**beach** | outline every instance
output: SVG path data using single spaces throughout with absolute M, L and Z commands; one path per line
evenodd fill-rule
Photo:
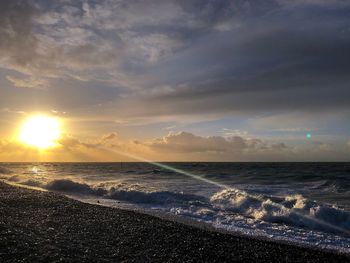
M 160 1 L 124 0 L 0 0 L 0 263 L 27 262 L 214 262 L 350 262 L 350 88 L 350 0 L 273 0 L 265 1 L 243 0 L 164 0 Z
M 279 243 L 216 232 L 136 212 L 83 203 L 58 194 L 21 188 L 0 182 L 0 262 L 41 262 L 45 261 L 56 262 L 217 262 L 239 261 L 260 262 L 343 262 L 350 261 L 349 255 L 300 247 Z

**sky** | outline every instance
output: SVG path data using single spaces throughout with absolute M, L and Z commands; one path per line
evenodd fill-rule
M 135 156 L 158 161 L 350 161 L 350 2 L 346 0 L 241 0 L 232 1 L 186 0 L 169 1 L 103 0 L 1 0 L 0 5 L 0 161 L 126 161 Z M 43 152 L 19 143 L 15 138 L 21 122 L 29 116 L 39 113 L 61 118 L 64 132 L 58 142 L 59 146 Z

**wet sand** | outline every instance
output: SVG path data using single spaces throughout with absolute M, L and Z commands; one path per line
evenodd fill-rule
M 0 262 L 235 262 L 239 261 L 250 262 L 350 262 L 350 256 L 332 252 L 300 247 L 279 243 L 216 232 L 136 212 L 83 203 L 54 193 L 37 191 L 11 186 L 0 182 Z

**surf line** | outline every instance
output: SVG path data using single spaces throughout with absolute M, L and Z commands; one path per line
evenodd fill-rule
M 169 171 L 184 175 L 192 178 L 218 187 L 226 190 L 230 190 L 243 195 L 262 202 L 267 201 L 259 195 L 254 195 L 247 192 L 227 185 L 210 179 L 205 178 L 201 176 L 188 172 L 184 170 L 173 167 L 159 162 L 155 162 L 142 157 L 124 152 L 119 151 L 106 148 L 107 147 L 99 147 L 106 151 L 127 157 L 139 161 L 149 163 L 157 167 L 162 168 Z M 282 210 L 288 211 L 294 214 L 318 224 L 343 233 L 350 237 L 350 231 L 341 227 L 331 224 L 322 220 L 318 219 L 297 211 L 291 209 L 281 204 L 275 202 L 270 199 L 269 205 L 272 205 Z

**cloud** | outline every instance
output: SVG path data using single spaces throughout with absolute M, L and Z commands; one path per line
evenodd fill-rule
M 176 134 L 171 133 L 164 137 L 156 140 L 148 146 L 156 150 L 172 151 L 183 152 L 211 152 L 215 153 L 232 152 L 241 151 L 249 146 L 248 145 L 247 141 L 241 137 L 237 136 L 231 137 L 227 139 L 223 137 L 217 136 L 209 137 L 205 137 L 197 136 L 191 133 L 186 132 L 174 133 Z
M 101 141 L 104 142 L 116 139 L 118 138 L 118 134 L 116 133 L 111 133 L 109 134 L 108 134 L 102 137 Z
M 180 132 L 178 133 L 170 133 L 166 136 L 156 139 L 151 142 L 137 142 L 140 144 L 149 147 L 155 156 L 163 158 L 162 160 L 173 160 L 182 161 L 186 160 L 191 161 L 195 160 L 206 161 L 298 161 L 326 161 L 347 160 L 346 153 L 329 143 L 313 141 L 303 146 L 294 146 L 288 145 L 283 142 L 265 140 L 258 138 L 234 135 L 235 136 L 209 136 L 205 137 L 196 135 L 188 132 Z
M 70 20 L 69 17 L 78 15 L 80 11 L 67 4 L 65 14 L 59 14 L 55 12 L 47 12 L 45 5 L 40 1 L 24 1 L 20 0 L 10 1 L 1 1 L 1 16 L 0 23 L 1 27 L 0 36 L 0 57 L 2 61 L 1 67 L 8 69 L 12 69 L 25 75 L 26 78 L 21 79 L 10 76 L 7 78 L 18 87 L 39 88 L 50 81 L 50 79 L 63 78 L 89 79 L 90 72 L 85 71 L 107 68 L 105 67 L 115 63 L 116 59 L 116 55 L 113 49 L 115 45 L 111 46 L 109 41 L 103 39 L 103 41 L 93 41 L 96 36 L 91 29 L 85 28 L 79 25 L 67 24 Z
M 330 135 L 344 123 L 349 123 L 350 109 L 348 101 L 349 93 L 350 44 L 349 19 L 350 3 L 340 0 L 323 0 L 213 1 L 209 0 L 165 1 L 119 1 L 67 0 L 63 1 L 23 0 L 3 0 L 0 4 L 0 104 L 5 108 L 28 112 L 54 110 L 69 113 L 66 117 L 81 120 L 79 129 L 89 121 L 102 134 L 121 127 L 125 134 L 129 134 L 128 128 L 152 123 L 155 134 L 150 135 L 151 127 L 136 139 L 141 141 L 142 151 L 146 151 L 145 137 L 161 136 L 160 130 L 167 126 L 186 130 L 183 124 L 239 118 L 249 119 L 245 127 L 224 124 L 211 129 L 215 134 L 224 127 L 233 128 L 224 137 L 241 137 L 245 146 L 240 147 L 219 137 L 198 138 L 194 135 L 196 153 L 187 149 L 189 155 L 204 153 L 208 155 L 215 153 L 223 154 L 240 151 L 246 154 L 251 147 L 244 134 L 234 131 L 254 129 L 257 134 L 272 130 L 276 132 L 300 132 L 312 125 L 311 129 L 326 129 Z M 78 140 L 65 138 L 61 146 L 66 149 L 93 149 L 90 144 L 102 144 L 101 139 L 85 145 L 84 137 Z M 8 112 L 2 112 L 1 131 L 7 130 L 7 124 L 15 122 Z M 173 147 L 180 154 L 186 147 L 162 142 L 147 149 Z M 115 138 L 104 145 L 114 145 L 120 147 L 121 138 Z M 272 147 L 268 142 L 258 144 L 261 150 Z M 184 135 L 166 140 L 186 140 Z M 136 150 L 134 143 L 127 146 Z M 323 120 L 327 111 L 327 123 Z
M 126 117 L 137 116 L 149 117 L 163 115 L 171 115 L 175 118 L 182 115 L 203 115 L 209 113 L 220 115 L 252 113 L 264 111 L 272 112 L 297 110 L 301 112 L 324 111 L 341 111 L 350 107 L 345 98 L 349 95 L 347 89 L 349 61 L 348 56 L 350 39 L 347 30 L 348 18 L 344 16 L 339 4 L 332 7 L 321 5 L 312 5 L 308 8 L 300 6 L 294 7 L 293 11 L 272 4 L 265 7 L 272 12 L 258 21 L 248 14 L 241 26 L 231 30 L 230 34 L 209 30 L 202 32 L 201 38 L 197 39 L 195 33 L 182 40 L 194 45 L 189 45 L 173 54 L 172 58 L 147 68 L 146 72 L 158 77 L 158 84 L 166 84 L 171 88 L 169 93 L 161 94 L 139 93 L 139 96 L 117 99 L 115 103 L 131 106 Z M 324 20 L 325 14 L 329 19 L 326 24 Z M 252 8 L 257 9 L 256 5 L 251 4 Z M 200 10 L 196 16 L 201 17 Z
M 26 1 L 18 1 L 20 0 L 8 1 L 4 0 L 0 4 L 0 56 L 2 59 L 2 67 L 6 63 L 10 63 L 17 67 L 25 67 L 33 61 L 37 42 L 32 33 L 31 22 L 36 10 Z
M 109 147 L 118 148 L 122 147 L 123 143 L 119 138 L 117 133 L 115 132 L 111 133 L 110 133 L 103 136 L 102 137 L 99 141 L 98 146 L 107 147 L 105 146 Z
M 9 76 L 5 77 L 17 87 L 26 88 L 44 89 L 49 86 L 49 85 L 48 81 L 32 76 L 28 78 L 18 78 L 11 76 Z
M 0 56 L 2 60 L 2 67 L 24 73 L 24 77 L 8 76 L 9 80 L 18 87 L 48 87 L 68 95 L 72 88 L 61 85 L 62 79 L 74 79 L 73 89 L 78 87 L 80 82 L 90 83 L 94 88 L 93 92 L 84 95 L 87 100 L 96 93 L 103 93 L 107 89 L 119 90 L 110 98 L 116 104 L 127 97 L 133 106 L 131 113 L 138 117 L 157 116 L 161 114 L 188 115 L 209 112 L 227 114 L 265 110 L 269 111 L 299 109 L 303 111 L 347 108 L 348 83 L 349 49 L 348 18 L 345 14 L 350 5 L 334 0 L 331 5 L 322 0 L 296 1 L 273 0 L 265 1 L 155 1 L 151 3 L 142 1 L 70 1 L 48 4 L 43 1 L 5 1 L 1 2 Z M 150 92 L 158 87 L 168 87 L 168 92 L 161 94 Z M 146 110 L 144 104 L 151 104 Z
M 44 153 L 43 151 L 39 150 L 35 147 L 24 144 L 15 139 L 12 140 L 0 139 L 0 161 L 21 161 L 25 162 L 38 161 L 53 161 L 57 162 L 62 161 L 95 161 L 102 160 L 99 158 L 105 158 L 104 151 L 99 149 L 97 143 L 91 142 L 86 142 L 74 137 L 67 135 L 63 135 L 57 142 L 56 147 L 45 149 Z
M 63 137 L 59 139 L 58 143 L 63 147 L 69 150 L 80 148 L 95 148 L 95 146 L 94 144 L 90 144 L 83 142 L 82 142 L 76 138 L 66 135 L 63 136 Z
M 152 140 L 120 140 L 115 132 L 90 141 L 86 141 L 70 136 L 66 135 L 58 141 L 58 147 L 46 149 L 44 154 L 35 148 L 25 145 L 15 141 L 4 140 L 0 140 L 0 161 L 112 161 L 137 161 L 140 159 L 133 159 L 132 156 L 158 161 L 341 161 L 348 160 L 348 151 L 341 151 L 329 143 L 313 141 L 303 146 L 291 146 L 281 142 L 265 140 L 258 138 L 239 136 L 201 136 L 186 132 L 181 132 L 177 133 L 170 133 L 163 137 Z
M 228 136 L 230 137 L 214 136 L 203 137 L 187 132 L 181 132 L 177 133 L 170 133 L 165 137 L 157 139 L 152 142 L 147 144 L 154 152 L 162 152 L 168 154 L 184 154 L 183 159 L 196 153 L 191 158 L 203 158 L 209 160 L 214 158 L 214 160 L 254 160 L 268 158 L 266 159 L 275 158 L 280 159 L 280 157 L 288 154 L 292 154 L 292 149 L 283 143 L 277 143 L 269 142 L 254 138 L 246 138 L 239 136 Z
M 296 0 L 294 1 L 282 0 L 277 1 L 282 5 L 286 7 L 306 6 L 322 6 L 320 7 L 328 6 L 344 7 L 349 6 L 349 3 L 347 1 L 337 0 Z
M 12 113 L 17 114 L 26 114 L 26 112 L 22 111 L 20 111 L 12 109 L 6 108 L 2 108 L 1 110 L 0 108 L 0 113 L 7 113 L 14 114 Z

